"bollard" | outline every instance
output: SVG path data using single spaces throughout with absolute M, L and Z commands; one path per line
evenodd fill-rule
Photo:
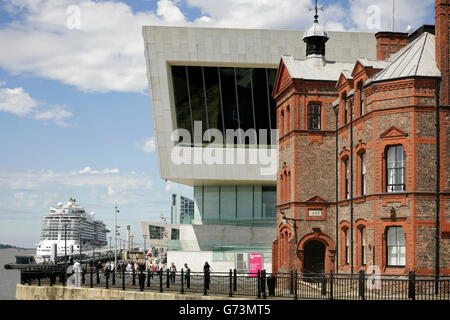
M 125 279 L 126 275 L 125 273 L 125 269 L 126 268 L 122 269 L 122 290 L 125 291 Z
M 181 294 L 184 294 L 184 279 L 183 268 L 181 268 L 181 292 L 180 290 Z
M 170 288 L 170 278 L 169 269 L 167 269 L 166 272 L 166 288 Z
M 257 298 L 261 298 L 261 273 L 259 269 L 258 268 L 257 275 Z
M 232 297 L 233 295 L 233 273 L 232 269 L 230 269 L 229 274 L 229 297 Z
M 162 294 L 163 290 L 163 285 L 162 274 L 162 270 L 159 270 L 159 274 L 160 286 L 160 291 Z

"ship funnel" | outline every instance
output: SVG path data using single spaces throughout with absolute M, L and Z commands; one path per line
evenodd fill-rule
M 127 250 L 128 252 L 130 249 L 130 229 L 131 229 L 130 225 L 127 225 L 127 231 L 126 238 L 127 244 L 126 242 Z

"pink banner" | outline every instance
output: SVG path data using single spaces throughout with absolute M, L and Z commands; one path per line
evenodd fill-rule
M 254 277 L 258 276 L 257 275 L 258 270 L 262 270 L 262 253 L 249 253 L 249 268 L 250 276 Z

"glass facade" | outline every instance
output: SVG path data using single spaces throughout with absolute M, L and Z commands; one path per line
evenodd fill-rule
M 245 131 L 249 129 L 276 129 L 275 102 L 272 97 L 272 92 L 276 77 L 277 69 L 255 68 L 200 67 L 196 66 L 171 66 L 177 127 L 188 130 L 193 138 L 193 129 L 194 121 L 201 121 L 203 133 L 208 129 L 217 129 L 224 133 L 227 128 L 235 130 L 240 128 Z
M 217 224 L 232 225 L 255 226 L 271 226 L 275 223 L 276 217 L 276 186 L 254 186 L 202 186 L 194 187 L 194 197 L 201 219 L 204 224 Z

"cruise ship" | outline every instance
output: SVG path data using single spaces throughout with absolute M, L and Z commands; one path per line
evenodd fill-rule
M 104 248 L 107 244 L 107 238 L 106 234 L 110 232 L 102 221 L 95 219 L 95 214 L 86 212 L 85 208 L 79 205 L 75 199 L 70 198 L 65 204 L 59 202 L 55 208 L 50 208 L 50 212 L 44 216 L 42 223 L 41 236 L 40 242 L 38 243 L 35 258 L 37 263 L 49 261 L 54 255 L 56 245 L 57 256 L 61 256 L 65 255 L 65 242 L 67 245 L 67 255 L 74 254 L 86 253 L 94 248 Z

